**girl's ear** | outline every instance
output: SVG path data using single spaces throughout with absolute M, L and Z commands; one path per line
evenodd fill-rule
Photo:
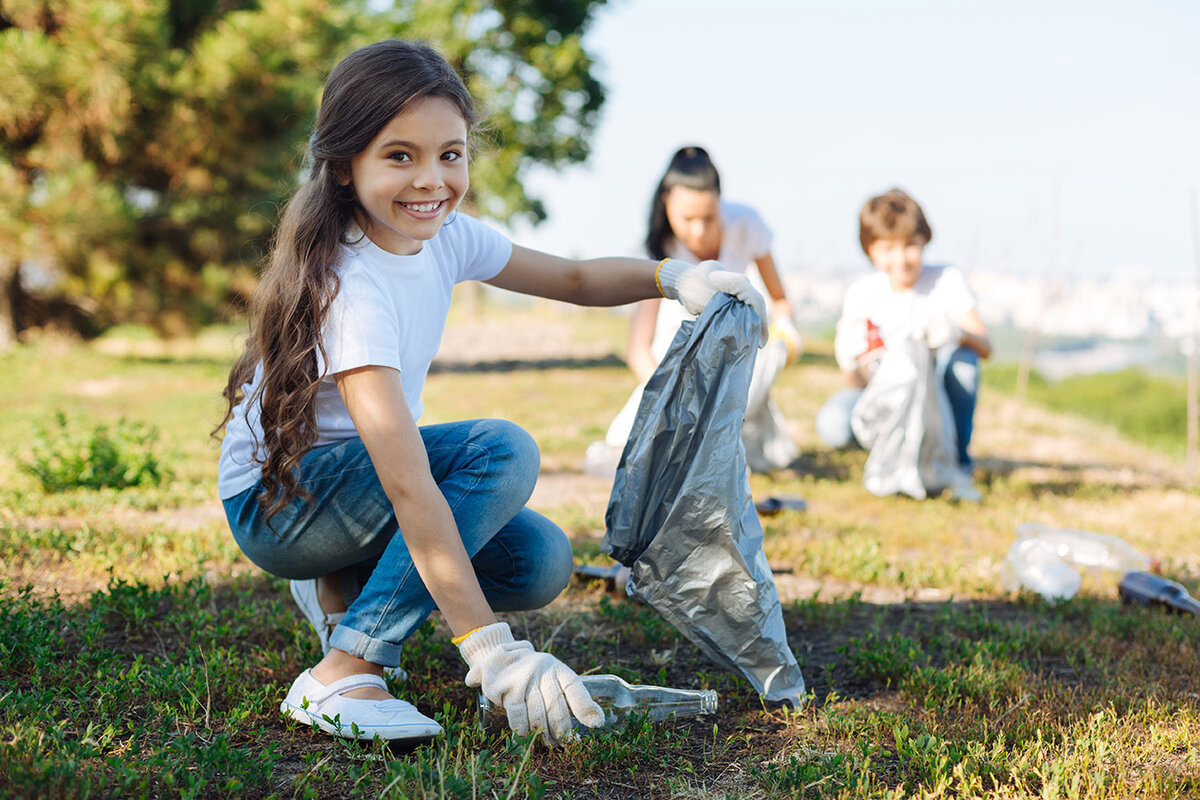
M 344 163 L 335 164 L 330 166 L 332 177 L 338 185 L 345 187 L 350 185 L 352 178 L 348 165 Z

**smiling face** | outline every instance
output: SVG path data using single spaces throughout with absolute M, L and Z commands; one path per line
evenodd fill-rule
M 880 238 L 871 243 L 867 249 L 867 255 L 875 266 L 887 274 L 893 291 L 901 291 L 913 288 L 919 276 L 922 268 L 923 241 L 891 238 Z
M 467 123 L 456 105 L 446 98 L 431 96 L 416 100 L 384 126 L 367 147 L 350 161 L 350 174 L 346 182 L 352 185 L 359 202 L 358 223 L 369 239 L 382 249 L 400 255 L 410 255 L 419 252 L 424 242 L 434 236 L 464 196 L 469 186 L 467 163 Z
M 721 223 L 719 193 L 709 190 L 699 190 L 674 185 L 663 198 L 668 223 L 674 238 L 700 260 L 718 258 L 721 244 Z

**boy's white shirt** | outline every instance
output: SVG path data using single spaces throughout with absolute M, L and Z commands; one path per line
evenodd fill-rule
M 385 366 L 401 372 L 406 399 L 415 421 L 423 412 L 422 392 L 428 370 L 441 342 L 454 285 L 467 280 L 486 281 L 500 272 L 511 258 L 512 244 L 505 236 L 474 219 L 458 213 L 453 223 L 447 224 L 414 255 L 401 256 L 384 251 L 364 237 L 357 245 L 344 247 L 338 270 L 340 284 L 326 320 L 324 342 L 327 364 L 318 357 L 318 372 L 324 376 L 316 396 L 317 447 L 358 436 L 332 375 L 362 366 Z M 262 438 L 258 409 L 248 409 L 245 400 L 234 411 L 222 443 L 217 492 L 225 500 L 255 485 L 262 472 L 254 457 L 254 444 Z M 261 378 L 261 366 L 243 392 L 248 397 Z
M 722 237 L 720 253 L 717 259 L 725 270 L 746 274 L 757 259 L 770 253 L 772 233 L 758 213 L 750 206 L 721 200 L 720 205 L 722 224 Z M 695 318 L 678 303 L 668 301 L 660 303 L 651 350 L 656 361 L 661 361 L 683 321 Z M 695 264 L 698 260 L 679 242 L 673 241 L 667 251 L 668 257 Z M 750 274 L 752 283 L 766 298 L 766 293 L 756 272 Z
M 954 322 L 977 306 L 977 301 L 961 271 L 953 267 L 923 266 L 913 287 L 907 290 L 893 291 L 886 273 L 877 271 L 856 280 L 846 291 L 835 337 L 835 357 L 842 371 L 854 371 L 858 365 L 857 357 L 867 350 L 867 320 L 877 326 L 885 347 L 891 341 L 909 338 L 913 331 L 922 330 L 930 322 L 939 318 L 948 318 Z

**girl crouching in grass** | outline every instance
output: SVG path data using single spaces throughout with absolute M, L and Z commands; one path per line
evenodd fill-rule
M 372 739 L 427 738 L 441 733 L 440 724 L 387 692 L 384 671 L 398 666 L 402 644 L 435 608 L 440 610 L 467 665 L 466 682 L 503 707 L 514 731 L 540 730 L 547 744 L 569 737 L 574 716 L 587 726 L 601 725 L 603 716 L 574 671 L 553 656 L 515 638 L 495 612 L 533 609 L 549 603 L 565 587 L 573 566 L 570 544 L 558 525 L 526 507 L 539 472 L 539 451 L 529 435 L 508 421 L 486 419 L 420 426 L 423 384 L 442 335 L 455 283 L 476 279 L 508 290 L 585 305 L 612 306 L 663 295 L 697 314 L 718 290 L 734 295 L 766 317 L 762 299 L 743 275 L 723 271 L 719 264 L 613 258 L 570 260 L 526 249 L 455 209 L 468 191 L 469 137 L 478 117 L 464 83 L 444 59 L 427 45 L 389 39 L 351 53 L 328 76 L 311 145 L 312 171 L 285 209 L 264 275 L 252 300 L 248 344 L 229 375 L 218 488 L 234 538 L 249 559 L 272 574 L 292 580 L 293 594 L 320 637 L 325 657 L 296 678 L 281 705 L 283 715 L 336 735 Z

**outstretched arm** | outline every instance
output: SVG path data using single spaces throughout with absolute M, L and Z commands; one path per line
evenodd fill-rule
M 661 262 L 621 257 L 581 260 L 567 259 L 515 246 L 509 262 L 488 284 L 513 291 L 582 305 L 599 306 L 619 305 L 652 297 L 663 297 L 679 301 L 689 313 L 699 314 L 718 291 L 728 294 L 752 307 L 761 324 L 759 346 L 767 341 L 768 319 L 763 298 L 744 275 L 727 271 L 716 261 L 704 261 L 695 265 L 676 259 L 665 259 Z
M 962 331 L 960 344 L 974 351 L 982 358 L 986 359 L 990 357 L 992 350 L 988 329 L 980 317 L 977 309 L 972 309 L 956 321 Z
M 656 262 L 645 259 L 614 257 L 583 260 L 567 259 L 515 245 L 509 262 L 488 284 L 520 293 L 589 306 L 614 306 L 661 296 L 655 280 Z

